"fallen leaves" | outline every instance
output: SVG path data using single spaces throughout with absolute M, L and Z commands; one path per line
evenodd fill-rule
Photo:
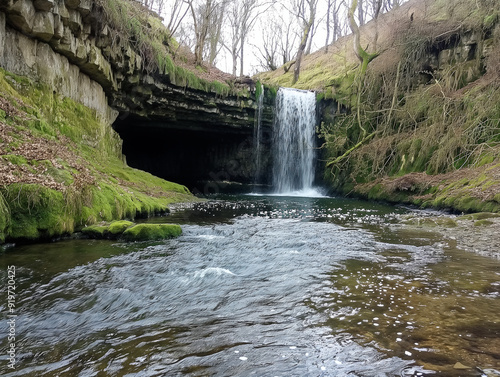
M 64 191 L 69 187 L 79 190 L 88 185 L 95 184 L 95 179 L 88 168 L 84 164 L 83 160 L 71 149 L 76 149 L 74 144 L 67 136 L 59 135 L 57 139 L 50 139 L 34 136 L 30 130 L 17 129 L 4 123 L 0 122 L 0 185 L 7 185 L 15 183 L 37 184 L 60 191 Z M 56 169 L 68 171 L 74 179 L 70 186 L 51 175 L 47 166 L 49 164 Z M 11 162 L 4 156 L 8 154 L 25 158 L 29 164 L 20 164 Z M 35 162 L 47 161 L 49 163 L 39 164 Z M 22 144 L 16 146 L 12 146 L 17 141 Z

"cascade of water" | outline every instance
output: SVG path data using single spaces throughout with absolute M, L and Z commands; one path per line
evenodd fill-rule
M 263 108 L 264 94 L 264 87 L 257 99 L 257 108 L 254 127 L 254 142 L 255 164 L 255 168 L 254 185 L 260 184 L 261 168 L 261 144 L 262 132 L 261 128 Z
M 283 194 L 300 191 L 307 191 L 312 189 L 314 177 L 314 171 L 316 111 L 316 100 L 315 93 L 293 89 L 280 88 L 277 94 L 273 142 L 273 185 L 276 193 Z

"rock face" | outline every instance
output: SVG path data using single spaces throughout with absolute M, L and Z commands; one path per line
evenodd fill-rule
M 144 169 L 155 164 L 168 167 L 175 161 L 176 169 L 183 170 L 184 174 L 174 174 L 172 169 L 152 169 L 164 178 L 171 180 L 198 173 L 198 169 L 187 175 L 194 163 L 193 158 L 210 161 L 201 165 L 210 171 L 220 171 L 233 163 L 235 153 L 240 155 L 239 160 L 252 160 L 251 148 L 239 148 L 241 142 L 250 143 L 254 130 L 254 117 L 256 106 L 254 87 L 250 85 L 238 95 L 220 95 L 212 91 L 199 90 L 173 84 L 168 74 L 159 72 L 147 73 L 141 57 L 126 40 L 111 40 L 109 26 L 99 24 L 95 18 L 97 4 L 92 0 L 3 0 L 0 4 L 0 67 L 12 73 L 30 77 L 48 84 L 57 94 L 69 97 L 95 110 L 102 119 L 113 126 L 125 138 L 126 151 L 132 166 Z M 157 158 L 157 154 L 135 140 L 145 141 L 152 140 L 152 145 L 156 146 L 159 131 L 164 137 L 163 149 L 171 151 Z M 248 181 L 253 173 L 248 165 L 237 174 L 232 174 L 234 179 Z M 202 150 L 194 149 L 198 142 L 188 143 L 190 138 L 205 140 Z M 262 127 L 270 129 L 272 118 L 267 116 Z M 218 137 L 223 134 L 229 134 L 223 141 Z M 167 162 L 163 158 L 174 158 Z M 272 111 L 268 108 L 267 113 L 272 115 Z M 183 160 L 178 158 L 181 151 Z M 205 153 L 211 155 L 207 160 Z M 183 165 L 183 161 L 191 162 Z

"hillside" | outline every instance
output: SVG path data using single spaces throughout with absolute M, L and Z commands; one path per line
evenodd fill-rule
M 454 1 L 420 1 L 411 1 L 361 28 L 361 44 L 371 53 L 380 53 L 369 65 L 365 77 L 360 75 L 359 62 L 353 52 L 352 36 L 344 37 L 331 46 L 327 55 L 322 50 L 305 57 L 300 77 L 295 87 L 318 91 L 318 98 L 329 104 L 324 111 L 321 129 L 323 140 L 321 152 L 325 161 L 325 179 L 334 190 L 375 199 L 410 202 L 420 205 L 454 209 L 460 211 L 500 211 L 500 37 L 499 10 L 495 1 L 477 2 L 468 0 Z M 281 69 L 261 74 L 258 78 L 269 85 L 291 86 L 292 74 Z

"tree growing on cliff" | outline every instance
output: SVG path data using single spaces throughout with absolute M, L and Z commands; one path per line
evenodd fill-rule
M 194 34 L 194 45 L 195 65 L 202 65 L 205 50 L 209 36 L 212 32 L 212 37 L 218 42 L 218 38 L 214 35 L 220 34 L 220 29 L 216 28 L 221 24 L 213 21 L 215 19 L 222 19 L 226 0 L 184 0 L 188 6 L 191 14 Z

